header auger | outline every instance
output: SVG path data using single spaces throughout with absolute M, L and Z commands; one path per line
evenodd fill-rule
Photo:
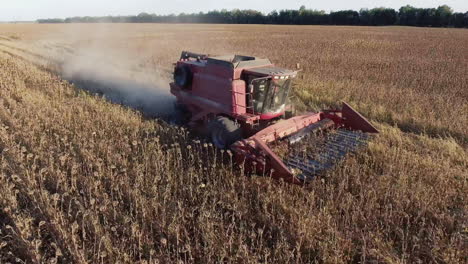
M 261 173 L 293 183 L 305 183 L 321 172 L 331 167 L 348 153 L 354 151 L 366 143 L 369 133 L 378 133 L 377 129 L 349 105 L 344 102 L 341 109 L 328 110 L 291 117 L 292 113 L 289 98 L 291 82 L 297 75 L 296 71 L 276 67 L 268 60 L 248 56 L 232 55 L 212 57 L 208 55 L 189 52 L 182 52 L 180 59 L 175 65 L 174 80 L 170 85 L 172 94 L 177 97 L 177 104 L 184 109 L 190 126 L 201 128 L 211 139 L 214 145 L 219 148 L 229 148 L 234 152 L 237 162 L 245 167 L 247 171 Z M 313 139 L 317 131 L 328 131 L 323 135 Z M 312 140 L 309 144 L 294 144 L 302 140 Z

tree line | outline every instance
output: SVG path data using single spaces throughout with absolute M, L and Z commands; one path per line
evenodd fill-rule
M 447 5 L 443 5 L 436 8 L 418 8 L 408 5 L 406 5 L 397 10 L 390 8 L 384 8 L 362 9 L 360 11 L 346 10 L 327 13 L 324 11 L 309 9 L 302 5 L 299 10 L 289 10 L 273 11 L 268 14 L 264 14 L 258 11 L 252 10 L 241 10 L 237 9 L 229 11 L 228 10 L 214 11 L 189 14 L 182 13 L 177 15 L 160 15 L 144 13 L 134 16 L 115 16 L 93 17 L 74 17 L 63 19 L 40 19 L 36 21 L 39 23 L 208 23 L 231 24 L 282 24 L 305 25 L 357 25 L 372 26 L 401 25 L 427 27 L 463 27 L 468 28 L 468 12 L 463 13 L 455 12 Z

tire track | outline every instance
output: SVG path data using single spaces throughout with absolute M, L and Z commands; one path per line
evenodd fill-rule
M 24 48 L 20 48 L 8 45 L 0 42 L 0 46 L 2 46 L 19 52 L 22 53 L 32 56 L 39 59 L 45 60 L 50 59 L 41 55 L 25 49 Z
M 13 58 L 30 64 L 36 67 L 41 70 L 49 72 L 60 77 L 61 76 L 60 72 L 60 68 L 61 62 L 55 59 L 46 57 L 26 49 L 27 48 L 20 48 L 16 47 L 6 44 L 0 39 L 0 52 L 5 54 Z
M 11 40 L 11 39 L 7 37 L 3 36 L 0 35 L 0 40 L 12 41 Z
M 0 40 L 0 51 L 5 53 L 16 58 L 33 64 L 40 67 L 42 69 L 46 69 L 53 68 L 49 66 L 55 65 L 59 65 L 57 60 L 51 57 L 46 57 L 42 55 L 26 49 L 27 48 L 21 48 L 17 47 L 7 44 Z
M 38 68 L 38 69 L 52 73 L 56 75 L 58 75 L 59 72 L 55 69 L 50 68 L 52 67 L 47 67 L 45 64 L 38 62 L 33 61 L 23 55 L 20 55 L 16 53 L 3 49 L 0 48 L 0 52 L 9 56 L 12 58 L 28 63 Z

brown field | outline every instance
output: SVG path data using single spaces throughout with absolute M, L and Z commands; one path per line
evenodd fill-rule
M 462 29 L 375 27 L 120 24 L 66 25 L 0 24 L 0 263 L 218 263 L 312 263 L 467 263 L 468 255 L 468 30 Z M 173 63 L 179 56 L 182 49 L 213 54 L 234 53 L 267 57 L 280 66 L 303 69 L 294 86 L 295 99 L 302 110 L 317 110 L 346 101 L 370 119 L 381 132 L 364 151 L 352 156 L 322 177 L 305 187 L 277 183 L 265 177 L 244 177 L 241 169 L 231 167 L 229 153 L 219 153 L 210 145 L 196 140 L 186 131 L 150 117 L 168 109 L 160 106 L 170 100 L 167 91 Z M 76 88 L 92 90 L 101 85 L 116 90 L 102 98 Z

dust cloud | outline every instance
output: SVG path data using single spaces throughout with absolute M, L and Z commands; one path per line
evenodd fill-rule
M 175 97 L 169 91 L 170 73 L 159 70 L 154 66 L 143 63 L 148 61 L 147 57 L 142 54 L 138 54 L 130 49 L 120 48 L 112 44 L 112 38 L 107 38 L 105 28 L 99 27 L 92 33 L 87 27 L 83 34 L 79 34 L 79 28 L 74 28 L 74 32 L 81 36 L 70 44 L 73 51 L 60 55 L 60 61 L 58 69 L 62 78 L 71 82 L 79 88 L 102 96 L 111 102 L 119 104 L 141 111 L 144 116 L 158 118 L 169 118 L 174 111 Z
M 124 68 L 127 64 L 123 61 L 118 67 L 114 64 L 99 58 L 99 56 L 93 53 L 80 53 L 63 61 L 61 65 L 61 70 L 62 78 L 66 79 L 80 88 L 96 94 L 101 95 L 111 102 L 130 107 L 140 111 L 146 116 L 166 118 L 172 112 L 175 99 L 170 93 L 168 85 L 169 81 L 167 77 L 155 76 L 161 79 L 157 82 L 151 81 L 146 75 L 151 74 L 146 72 L 133 72 L 129 69 Z M 158 75 L 155 71 L 154 75 Z

